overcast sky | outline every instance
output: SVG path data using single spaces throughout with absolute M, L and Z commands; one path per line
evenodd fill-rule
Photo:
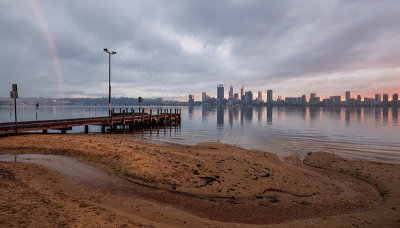
M 12 83 L 18 83 L 20 97 L 108 97 L 108 57 L 102 48 L 108 48 L 118 53 L 112 57 L 112 84 L 113 96 L 146 97 L 160 97 L 186 100 L 189 94 L 194 94 L 196 100 L 201 99 L 201 92 L 205 91 L 212 96 L 216 96 L 216 84 L 224 83 L 226 95 L 232 83 L 236 94 L 244 83 L 246 90 L 259 91 L 274 90 L 274 95 L 298 96 L 315 92 L 323 97 L 330 95 L 344 95 L 346 90 L 352 91 L 353 98 L 356 94 L 370 95 L 377 92 L 400 92 L 400 2 L 396 0 L 391 1 L 363 0 L 273 1 L 261 0 L 203 1 L 173 0 L 163 1 L 55 0 L 0 0 L 0 38 L 1 44 L 0 67 L 0 97 L 7 97 Z

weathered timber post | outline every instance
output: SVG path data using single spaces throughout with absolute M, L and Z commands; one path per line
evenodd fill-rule
M 62 128 L 61 131 L 62 134 L 66 134 L 67 129 L 66 128 Z
M 85 125 L 85 134 L 88 134 L 89 130 L 89 126 L 87 125 Z
M 150 109 L 150 124 L 152 127 L 152 109 Z
M 157 109 L 157 129 L 159 129 L 160 115 L 160 111 L 161 110 Z
M 113 120 L 114 112 L 114 108 L 111 113 L 111 117 L 109 118 L 111 118 L 110 122 L 111 128 L 113 125 Z
M 132 116 L 133 114 L 132 124 L 133 128 L 132 126 L 132 131 L 134 131 L 135 125 L 135 112 L 132 108 Z
M 144 125 L 144 107 L 142 110 L 142 125 Z
M 105 124 L 102 124 L 101 126 L 101 130 L 104 135 L 105 132 Z
M 126 122 L 125 117 L 125 110 L 123 110 L 123 124 L 122 122 L 123 126 L 123 131 L 125 131 L 125 126 Z
M 44 129 L 43 132 L 43 134 L 47 134 L 48 130 L 46 129 Z

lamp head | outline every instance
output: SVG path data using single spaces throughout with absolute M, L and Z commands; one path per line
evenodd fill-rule
M 110 54 L 116 54 L 118 53 L 114 51 Z
M 108 52 L 108 49 L 106 48 L 102 49 L 106 52 Z

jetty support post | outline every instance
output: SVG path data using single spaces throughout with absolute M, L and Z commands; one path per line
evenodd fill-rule
M 85 125 L 85 134 L 88 134 L 89 132 L 89 125 Z

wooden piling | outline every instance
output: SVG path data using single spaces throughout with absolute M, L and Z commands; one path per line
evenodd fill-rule
M 48 132 L 47 128 L 46 130 L 45 128 L 43 131 L 43 134 L 47 134 Z
M 62 128 L 61 131 L 62 134 L 66 134 L 67 129 L 66 128 Z
M 89 125 L 85 125 L 85 134 L 88 134 L 89 132 Z
M 132 113 L 133 117 L 132 122 L 132 131 L 134 131 L 135 125 L 135 112 L 132 108 Z
M 101 126 L 101 130 L 103 134 L 106 132 L 105 129 L 105 124 L 104 124 L 102 125 Z
M 144 125 L 144 107 L 142 110 L 142 125 Z
M 125 126 L 126 122 L 125 115 L 125 110 L 123 110 L 123 124 L 122 122 L 123 126 L 123 131 L 125 131 Z

